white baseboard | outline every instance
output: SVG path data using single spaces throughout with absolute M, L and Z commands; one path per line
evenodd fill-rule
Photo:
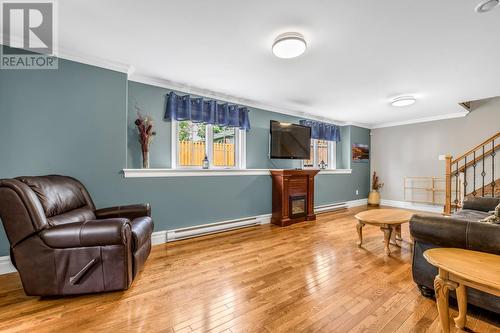
M 267 214 L 256 216 L 238 219 L 230 220 L 207 224 L 169 230 L 153 232 L 152 237 L 152 244 L 155 245 L 182 239 L 192 238 L 200 236 L 232 230 L 258 225 L 269 224 L 271 220 L 271 214 Z
M 366 205 L 368 204 L 368 200 L 367 198 L 363 198 L 363 199 L 354 200 L 350 201 L 347 202 L 347 206 L 348 208 L 360 206 Z
M 11 262 L 10 257 L 8 256 L 2 256 L 4 257 L 0 257 L 0 275 L 15 272 L 17 271 Z
M 365 198 L 366 199 L 361 199 L 344 202 L 337 203 L 324 205 L 317 206 L 314 208 L 314 212 L 317 213 L 327 212 L 331 211 L 335 211 L 340 209 L 344 209 L 358 206 L 367 205 L 367 199 Z
M 256 216 L 218 222 L 214 223 L 176 229 L 159 231 L 153 232 L 151 239 L 152 241 L 152 245 L 156 245 L 183 239 L 193 238 L 195 237 L 228 231 L 253 226 L 267 224 L 271 223 L 271 214 L 265 214 Z M 315 207 L 315 213 L 318 213 L 359 206 L 367 204 L 367 199 L 362 199 L 320 206 Z M 0 275 L 17 271 L 12 264 L 9 256 L 0 257 Z
M 343 202 L 339 203 L 331 204 L 316 206 L 314 209 L 314 213 L 320 213 L 325 212 L 334 211 L 342 209 L 347 209 L 348 207 L 347 202 Z
M 423 204 L 419 203 L 415 203 L 403 201 L 390 200 L 382 199 L 381 201 L 381 205 L 383 206 L 387 206 L 406 209 L 421 211 L 437 213 L 442 213 L 443 211 L 443 206 L 439 205 Z

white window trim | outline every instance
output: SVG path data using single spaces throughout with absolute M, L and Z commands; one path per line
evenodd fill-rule
M 209 169 L 216 170 L 241 170 L 246 169 L 246 131 L 236 128 L 235 145 L 237 148 L 235 152 L 235 166 L 231 167 L 225 166 L 213 166 L 213 129 L 212 125 L 206 125 L 206 139 L 205 144 L 207 157 L 209 160 Z M 178 121 L 174 120 L 171 123 L 171 168 L 178 170 L 186 169 L 189 170 L 206 170 L 199 166 L 181 166 L 177 164 L 178 154 Z
M 337 169 L 336 165 L 337 149 L 337 142 L 333 141 L 329 141 L 328 144 L 328 168 L 325 169 L 331 170 L 335 170 Z
M 336 142 L 332 141 L 328 141 L 328 157 L 327 166 L 324 170 L 336 170 Z M 318 139 L 310 139 L 313 140 L 313 166 L 304 166 L 304 159 L 302 162 L 302 167 L 305 169 L 318 169 L 319 167 L 318 154 Z

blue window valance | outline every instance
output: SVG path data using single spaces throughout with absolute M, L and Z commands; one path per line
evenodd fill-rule
M 166 108 L 164 118 L 166 120 L 179 120 L 177 121 L 189 120 L 193 122 L 232 127 L 237 127 L 243 130 L 250 130 L 250 123 L 248 113 L 249 111 L 247 107 L 226 103 L 220 103 L 214 100 L 188 95 L 180 96 L 171 91 L 167 96 Z
M 317 121 L 309 120 L 300 120 L 300 125 L 311 127 L 311 135 L 312 139 L 315 139 L 331 141 L 340 142 L 340 127 L 333 124 L 329 124 Z

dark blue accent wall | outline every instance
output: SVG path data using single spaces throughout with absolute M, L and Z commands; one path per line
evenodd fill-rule
M 88 188 L 98 207 L 141 202 L 148 202 L 152 204 L 156 230 L 165 230 L 243 217 L 271 213 L 271 182 L 269 176 L 243 176 L 124 179 L 121 173 L 122 168 L 139 167 L 141 158 L 133 122 L 137 106 L 155 118 L 158 135 L 151 148 L 151 167 L 170 167 L 170 124 L 162 120 L 166 89 L 127 81 L 126 74 L 60 59 L 58 70 L 0 70 L 0 178 L 9 178 L 24 175 L 65 174 L 80 179 Z M 353 168 L 352 175 L 318 175 L 316 183 L 316 205 L 366 198 L 369 190 L 369 163 L 351 163 L 350 142 L 370 143 L 369 130 L 352 126 L 342 128 L 342 143 L 338 147 L 338 167 Z M 297 122 L 298 118 L 252 108 L 250 115 L 252 129 L 247 136 L 247 168 L 288 168 L 298 166 L 296 161 L 271 161 L 267 158 L 269 119 Z M 0 227 L 0 256 L 7 255 L 9 246 L 4 231 Z M 355 189 L 359 189 L 359 195 L 355 195 Z

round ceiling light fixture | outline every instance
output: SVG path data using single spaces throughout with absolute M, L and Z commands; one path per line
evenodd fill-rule
M 275 56 L 279 58 L 288 59 L 297 57 L 303 54 L 307 48 L 307 44 L 304 38 L 300 33 L 292 32 L 288 32 L 278 36 L 275 40 L 272 46 L 272 51 Z
M 409 106 L 415 103 L 416 101 L 416 99 L 412 96 L 401 96 L 393 99 L 392 98 L 391 104 L 392 106 L 397 107 L 402 107 Z
M 478 13 L 485 13 L 490 11 L 497 7 L 500 3 L 500 0 L 483 0 L 476 6 L 475 11 Z

